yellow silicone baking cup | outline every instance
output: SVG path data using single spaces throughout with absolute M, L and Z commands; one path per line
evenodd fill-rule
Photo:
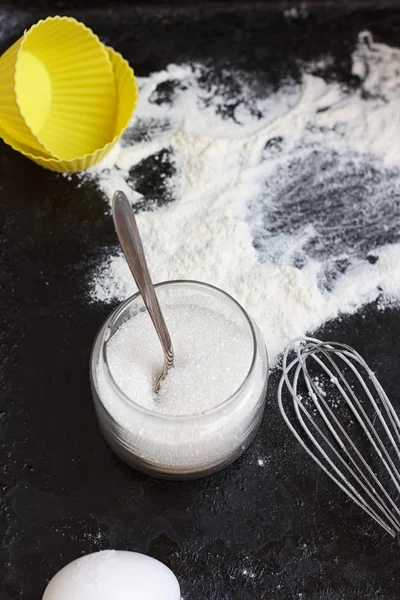
M 52 17 L 36 24 L 0 58 L 0 134 L 7 143 L 41 165 L 60 171 L 74 171 L 83 169 L 96 163 L 109 151 L 130 120 L 137 98 L 137 88 L 133 72 L 128 63 L 116 51 L 105 47 L 89 28 L 69 17 Z

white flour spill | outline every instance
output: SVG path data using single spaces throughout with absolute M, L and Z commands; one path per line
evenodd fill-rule
M 369 33 L 362 33 L 353 58 L 353 73 L 361 82 L 352 88 L 330 83 L 312 74 L 316 65 L 305 68 L 300 86 L 288 80 L 277 92 L 262 88 L 243 74 L 222 72 L 219 79 L 209 79 L 209 70 L 200 65 L 173 65 L 140 81 L 140 103 L 129 130 L 105 161 L 89 173 L 109 200 L 116 188 L 125 191 L 135 207 L 154 280 L 195 279 L 216 285 L 234 296 L 256 320 L 265 338 L 272 364 L 289 339 L 312 331 L 330 318 L 359 309 L 364 304 L 379 298 L 383 306 L 400 298 L 400 150 L 400 50 L 374 43 Z M 94 273 L 91 289 L 92 300 L 106 302 L 123 299 L 137 290 L 122 255 L 115 249 Z

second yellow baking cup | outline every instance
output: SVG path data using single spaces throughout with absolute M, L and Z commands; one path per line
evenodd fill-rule
M 111 48 L 106 48 L 112 64 L 114 77 L 116 82 L 117 104 L 115 130 L 112 139 L 106 145 L 83 157 L 70 160 L 61 160 L 33 150 L 30 147 L 17 142 L 1 128 L 0 122 L 0 135 L 6 143 L 38 164 L 53 171 L 64 172 L 77 172 L 88 168 L 98 163 L 109 152 L 128 125 L 137 102 L 138 90 L 133 71 L 126 60 L 118 53 Z
M 53 17 L 37 23 L 0 58 L 0 128 L 3 139 L 13 147 L 42 165 L 60 171 L 72 171 L 84 169 L 101 159 L 110 149 L 128 123 L 136 103 L 137 89 L 133 71 L 122 57 L 111 49 L 106 48 L 88 28 L 69 17 Z

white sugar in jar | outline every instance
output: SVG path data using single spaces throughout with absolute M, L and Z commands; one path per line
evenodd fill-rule
M 259 426 L 264 408 L 268 373 L 268 363 L 265 345 L 258 327 L 239 304 L 225 292 L 207 284 L 191 281 L 174 281 L 156 285 L 156 292 L 172 339 L 175 355 L 174 367 L 163 382 L 157 397 L 151 389 L 164 361 L 161 346 L 144 305 L 141 295 L 137 294 L 119 306 L 104 323 L 95 340 L 91 358 L 91 380 L 96 412 L 103 435 L 113 450 L 126 462 L 139 470 L 154 475 L 173 478 L 197 477 L 215 472 L 235 460 L 251 443 Z

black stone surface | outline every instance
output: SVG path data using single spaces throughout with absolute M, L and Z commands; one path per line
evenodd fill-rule
M 278 414 L 276 399 L 278 373 L 271 375 L 265 418 L 255 443 L 240 460 L 220 474 L 195 482 L 167 482 L 149 478 L 125 467 L 105 445 L 95 422 L 88 379 L 88 357 L 95 332 L 112 307 L 88 303 L 87 286 L 91 271 L 107 247 L 116 244 L 110 218 L 104 215 L 104 202 L 96 188 L 47 172 L 1 144 L 0 149 L 0 290 L 1 296 L 0 367 L 0 600 L 39 600 L 48 580 L 63 565 L 84 553 L 106 548 L 127 549 L 149 553 L 169 565 L 180 579 L 184 600 L 394 600 L 400 598 L 398 547 L 328 481 L 291 440 Z M 400 37 L 400 9 L 379 2 L 379 7 L 318 5 L 307 9 L 301 18 L 286 18 L 281 6 L 215 5 L 175 8 L 168 6 L 129 7 L 119 4 L 83 9 L 61 2 L 51 5 L 20 2 L 0 10 L 1 51 L 19 36 L 24 27 L 53 12 L 72 14 L 84 21 L 130 60 L 140 76 L 162 68 L 168 63 L 212 58 L 222 65 L 238 64 L 244 71 L 264 73 L 265 81 L 278 83 L 285 74 L 299 75 L 299 60 L 317 58 L 329 51 L 335 59 L 328 77 L 348 81 L 350 53 L 360 29 L 369 28 L 378 40 L 398 46 Z M 394 308 L 382 311 L 372 304 L 359 313 L 327 324 L 318 335 L 349 342 L 367 358 L 396 405 L 400 406 L 398 387 L 400 311 Z

